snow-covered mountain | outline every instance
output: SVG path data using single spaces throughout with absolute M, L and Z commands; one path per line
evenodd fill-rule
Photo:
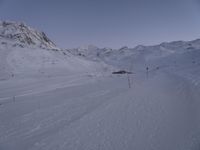
M 29 27 L 23 23 L 14 22 L 10 22 L 2 21 L 4 22 L 0 22 L 0 39 L 2 44 L 5 44 L 9 41 L 11 45 L 15 47 L 17 46 L 21 47 L 28 46 L 37 46 L 41 48 L 52 49 L 57 48 L 55 44 L 48 38 L 44 32 L 39 32 L 36 30 L 30 27 Z
M 200 40 L 188 41 L 190 42 L 179 41 L 167 43 L 163 43 L 153 46 L 144 46 L 140 45 L 134 48 L 129 48 L 125 46 L 119 49 L 100 48 L 90 45 L 68 50 L 59 49 L 44 33 L 35 30 L 21 23 L 9 22 L 0 22 L 0 150 L 48 150 L 52 149 L 61 150 L 71 150 L 78 149 L 85 150 L 92 149 L 96 150 L 100 149 L 105 150 L 130 150 L 134 149 L 139 150 L 149 149 L 158 150 L 195 150 L 199 149 L 200 138 L 200 103 L 199 99 L 200 95 Z M 106 72 L 101 69 L 109 69 L 113 67 L 119 72 L 119 69 L 125 69 L 134 73 L 120 75 L 112 74 L 112 70 L 108 70 L 109 75 L 101 76 L 91 76 L 91 73 Z
M 119 49 L 104 48 L 100 48 L 93 46 L 90 45 L 83 48 L 68 49 L 69 52 L 75 55 L 84 56 L 82 57 L 91 58 L 102 59 L 115 56 L 116 58 L 129 56 L 133 54 L 138 53 L 142 54 L 143 53 L 147 56 L 149 57 L 150 54 L 155 55 L 153 56 L 163 57 L 170 54 L 175 53 L 181 53 L 190 51 L 196 49 L 200 49 L 200 39 L 196 39 L 198 40 L 188 41 L 189 42 L 183 41 L 176 41 L 167 43 L 167 42 L 162 43 L 158 45 L 150 46 L 145 46 L 141 45 L 137 46 L 134 48 L 129 48 L 125 46 Z
M 85 72 L 96 71 L 101 68 L 102 64 L 97 64 L 97 63 L 82 59 L 72 55 L 72 54 L 59 48 L 48 38 L 44 32 L 40 32 L 24 24 L 25 23 L 9 22 L 4 21 L 0 23 L 0 79 L 6 79 L 11 78 L 17 76 L 34 75 L 41 74 L 45 75 L 56 74 L 64 73 L 65 74 L 79 72 Z
M 115 68 L 122 69 L 133 72 L 137 73 L 138 72 L 146 72 L 146 68 L 148 67 L 150 71 L 154 72 L 158 69 L 164 71 L 172 73 L 180 76 L 189 80 L 195 84 L 195 85 L 200 86 L 200 38 L 192 41 L 183 41 L 165 42 L 157 45 L 151 46 L 146 46 L 140 45 L 133 48 L 129 48 L 125 46 L 119 49 L 101 48 L 96 48 L 98 47 L 93 48 L 89 47 L 84 49 L 79 49 L 81 48 L 68 50 L 67 51 L 74 55 L 90 60 L 98 62 L 103 62 L 110 65 L 114 66 Z
M 129 48 L 125 46 L 119 49 L 103 48 L 98 48 L 94 46 L 89 46 L 84 48 L 68 49 L 67 51 L 74 55 L 80 56 L 90 60 L 101 61 L 105 62 L 105 63 L 120 67 L 125 67 L 129 66 L 129 68 L 131 64 L 140 62 L 147 63 L 152 60 L 160 59 L 162 58 L 163 59 L 169 56 L 174 55 L 181 54 L 185 54 L 190 52 L 195 51 L 200 49 L 200 39 L 196 39 L 198 40 L 188 41 L 189 42 L 183 41 L 167 42 L 159 44 L 160 45 L 150 46 L 145 46 L 141 45 L 137 46 L 134 48 Z
M 140 71 L 144 71 L 148 66 L 150 69 L 159 68 L 174 68 L 174 66 L 180 66 L 176 70 L 185 68 L 187 69 L 191 66 L 197 70 L 200 63 L 200 39 L 189 41 L 183 41 L 167 42 L 152 46 L 146 46 L 140 45 L 134 48 L 130 48 L 125 46 L 119 49 L 105 48 L 99 48 L 92 45 L 84 46 L 77 48 L 64 50 L 58 47 L 42 32 L 40 32 L 24 24 L 25 23 L 9 22 L 4 21 L 0 23 L 0 79 L 6 79 L 18 76 L 24 76 L 41 75 L 50 76 L 53 74 L 69 74 L 74 73 L 103 72 L 109 69 L 124 69 L 135 72 Z

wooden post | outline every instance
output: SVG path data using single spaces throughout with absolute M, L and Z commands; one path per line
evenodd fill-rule
M 149 73 L 149 69 L 150 68 L 146 67 L 146 76 L 148 80 Z
M 131 83 L 129 74 L 127 74 L 128 84 L 129 88 L 131 88 Z

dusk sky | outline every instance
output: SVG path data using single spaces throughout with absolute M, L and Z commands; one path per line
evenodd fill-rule
M 151 45 L 166 41 L 183 40 L 192 40 L 200 37 L 200 0 L 0 0 L 0 20 L 6 20 L 23 21 L 28 25 L 45 32 L 57 45 L 63 48 L 67 48 L 78 47 L 78 46 L 92 44 L 101 47 L 109 47 L 118 48 L 122 46 L 126 46 L 133 47 L 140 44 Z

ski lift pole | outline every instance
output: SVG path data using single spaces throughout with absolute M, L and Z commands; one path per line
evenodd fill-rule
M 149 67 L 146 67 L 146 76 L 148 80 L 149 72 Z
M 129 74 L 127 73 L 128 85 L 130 89 L 131 87 L 131 82 Z

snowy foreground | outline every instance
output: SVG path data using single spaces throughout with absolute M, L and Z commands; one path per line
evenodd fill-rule
M 4 81 L 0 82 L 0 93 L 1 97 L 0 102 L 0 149 L 3 150 L 81 150 L 129 150 L 133 149 L 172 150 L 199 149 L 199 138 L 198 109 L 200 105 L 198 104 L 199 90 L 182 78 L 162 71 L 155 71 L 149 74 L 148 80 L 144 71 L 134 75 L 131 75 L 132 87 L 128 88 L 127 78 L 123 75 L 119 76 L 95 77 L 83 75 L 84 76 L 61 77 L 21 80 L 23 79 L 16 80 Z
M 66 50 L 58 48 L 43 32 L 39 32 L 21 23 L 9 22 L 0 22 L 0 150 L 200 150 L 200 75 L 200 40 L 185 42 L 181 41 L 168 43 L 164 43 L 154 46 L 138 46 L 132 49 L 125 47 L 118 50 L 105 48 L 101 49 L 93 46 L 89 46 L 85 48 L 71 49 Z M 131 71 L 133 74 L 115 75 L 111 72 L 121 70 Z M 146 69 L 148 66 L 148 73 Z

